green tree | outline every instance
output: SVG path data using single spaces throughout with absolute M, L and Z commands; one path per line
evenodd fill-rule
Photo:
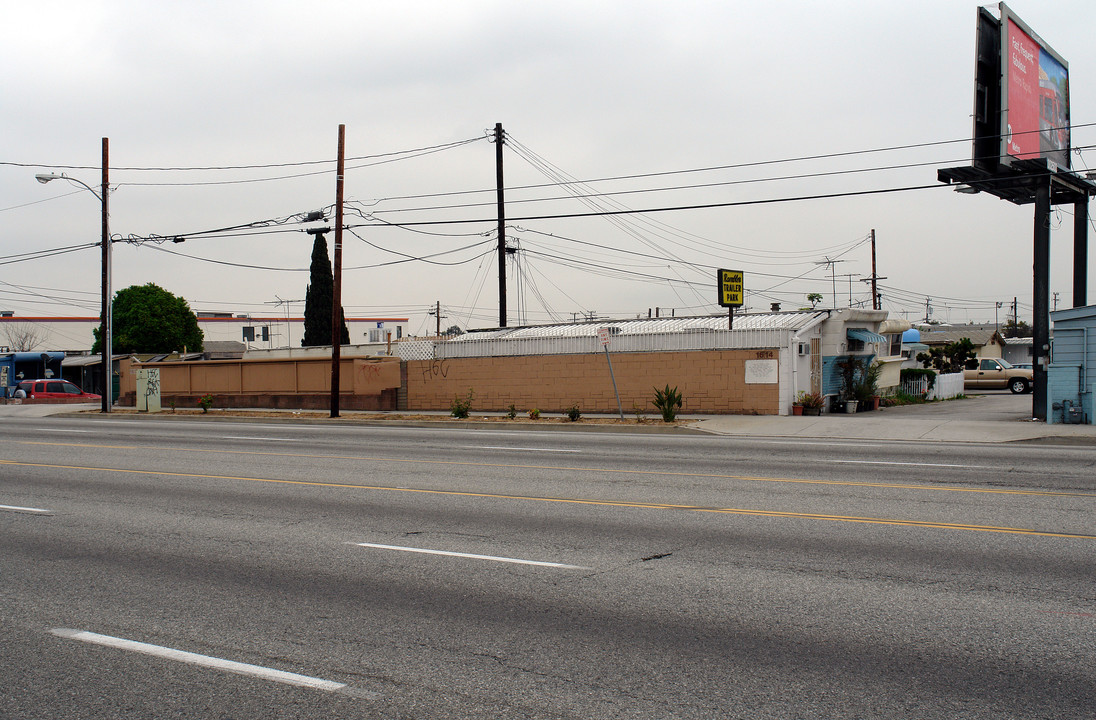
M 922 352 L 917 355 L 916 360 L 922 363 L 924 368 L 931 368 L 943 373 L 962 372 L 975 359 L 977 351 L 972 342 L 969 338 L 962 338 L 957 341 L 941 347 L 931 347 L 928 353 Z
M 112 300 L 113 334 L 113 353 L 164 353 L 187 350 L 199 353 L 203 347 L 203 333 L 198 326 L 197 319 L 185 300 L 152 283 L 140 286 L 135 285 L 118 291 Z M 92 349 L 93 354 L 102 351 L 101 330 L 97 327 L 93 332 L 95 339 Z
M 806 298 L 811 304 L 811 309 L 814 309 L 817 304 L 823 300 L 823 296 L 819 293 L 813 292 L 807 294 Z
M 1023 338 L 1032 337 L 1033 333 L 1032 329 L 1025 321 L 1021 320 L 1017 322 L 1014 318 L 1009 318 L 1005 325 L 1001 328 L 1001 335 L 1006 338 Z
M 303 347 L 330 345 L 332 336 L 331 325 L 331 315 L 333 300 L 333 272 L 329 257 L 325 235 L 318 232 L 315 237 L 310 266 L 310 282 L 306 289 Z M 340 306 L 341 335 L 340 344 L 349 344 L 349 334 L 342 308 Z

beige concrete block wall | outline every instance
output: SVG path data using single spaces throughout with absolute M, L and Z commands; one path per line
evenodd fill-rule
M 522 414 L 533 408 L 556 413 L 577 404 L 581 411 L 616 413 L 617 405 L 605 354 L 583 354 L 527 357 L 472 358 L 431 361 L 410 361 L 405 364 L 406 385 L 401 394 L 401 410 L 448 410 L 454 397 L 474 390 L 473 410 L 505 411 L 512 403 Z M 779 408 L 778 384 L 745 384 L 745 361 L 772 357 L 773 350 L 720 350 L 689 352 L 617 353 L 611 356 L 624 413 L 632 414 L 636 406 L 649 415 L 657 412 L 652 403 L 655 387 L 677 386 L 684 399 L 682 411 L 696 413 L 778 414 Z M 312 404 L 325 402 L 330 390 L 330 359 L 303 360 L 217 361 L 150 364 L 160 369 L 162 395 L 192 400 L 208 392 L 219 396 L 221 405 L 262 406 L 263 398 L 269 396 L 271 406 L 291 406 L 307 397 Z M 383 398 L 378 407 L 395 407 L 396 390 L 400 388 L 401 363 L 395 358 L 348 358 L 340 364 L 340 394 L 363 399 Z M 135 378 L 129 361 L 120 362 L 122 403 L 133 404 Z
M 605 354 L 587 354 L 526 357 L 470 358 L 407 362 L 407 410 L 448 410 L 455 396 L 465 397 L 471 387 L 474 394 L 472 410 L 502 411 L 512 404 L 522 413 L 534 408 L 555 413 L 576 404 L 585 412 L 617 412 L 617 405 Z M 652 403 L 655 387 L 677 386 L 684 399 L 682 412 L 733 414 L 778 414 L 779 405 L 778 384 L 745 385 L 745 360 L 771 356 L 772 351 L 724 350 L 714 351 L 612 354 L 611 358 L 624 413 L 632 413 L 636 405 L 649 414 L 657 412 Z
M 301 396 L 330 395 L 331 358 L 300 359 L 203 361 L 152 363 L 141 366 L 127 359 L 119 361 L 121 397 L 132 397 L 136 390 L 135 369 L 139 366 L 159 369 L 162 397 L 200 396 L 207 393 L 234 398 L 249 396 Z M 343 358 L 340 363 L 340 394 L 346 395 L 378 397 L 387 391 L 397 392 L 400 387 L 400 362 L 398 358 Z
M 363 395 L 373 395 L 389 389 L 399 389 L 401 385 L 401 364 L 398 358 L 372 358 L 370 359 L 354 360 L 352 382 L 354 394 Z

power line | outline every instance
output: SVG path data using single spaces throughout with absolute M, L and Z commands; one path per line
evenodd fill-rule
M 321 160 L 241 165 L 201 166 L 169 166 L 165 167 L 145 166 L 112 167 L 111 171 L 157 172 L 231 171 L 302 167 L 336 163 L 336 158 Z M 428 153 L 461 146 L 487 139 L 481 135 L 472 138 L 406 150 L 388 152 L 347 158 L 345 162 L 355 162 L 406 155 L 417 156 L 416 153 Z M 101 170 L 100 166 L 86 166 L 65 164 L 0 161 L 0 166 L 6 166 L 30 168 L 51 168 L 73 170 Z
M 955 189 L 939 183 L 928 185 L 922 185 L 833 193 L 826 193 L 767 199 L 698 204 L 694 205 L 667 206 L 647 208 L 531 216 L 509 218 L 513 222 L 626 215 L 733 207 L 774 204 L 811 200 L 877 195 L 942 188 Z M 454 220 L 421 221 L 389 223 L 394 226 L 407 227 L 485 223 L 495 222 L 494 219 L 458 219 Z M 367 224 L 347 227 L 369 227 Z
M 100 247 L 100 243 L 90 243 L 84 245 L 27 253 L 0 258 L 0 265 L 6 265 L 36 260 L 88 249 Z
M 457 252 L 480 246 L 486 243 L 491 244 L 492 240 L 486 240 L 459 248 L 440 252 L 425 256 L 414 256 L 398 251 L 385 248 L 367 240 L 350 228 L 349 232 L 365 244 L 376 249 L 403 257 L 409 260 L 417 260 L 433 264 L 446 266 L 463 264 L 468 261 L 463 261 L 455 263 L 439 262 L 428 259 L 436 257 Z
M 868 149 L 758 161 L 685 169 L 600 177 L 582 180 L 525 185 L 509 187 L 506 190 L 515 191 L 556 187 L 570 183 L 585 184 L 629 180 L 765 166 L 854 156 L 973 142 L 970 137 L 958 139 L 907 144 Z M 486 188 L 478 190 L 457 191 L 386 197 L 374 200 L 374 204 L 394 200 L 406 200 L 474 194 L 495 193 L 495 188 Z M 1074 129 L 1096 126 L 1096 122 L 1070 125 Z M 1093 145 L 1070 148 L 1078 153 L 1083 149 L 1091 149 Z M 893 168 L 916 167 L 921 163 L 906 166 L 898 165 Z M 512 133 L 507 133 L 508 139 L 512 139 Z M 466 207 L 473 207 L 480 204 L 472 204 Z

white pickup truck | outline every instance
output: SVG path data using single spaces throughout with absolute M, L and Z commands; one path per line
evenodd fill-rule
M 1007 388 L 1014 394 L 1030 392 L 1033 382 L 1033 370 L 1014 367 L 1005 360 L 997 358 L 979 358 L 975 369 L 968 369 L 964 371 L 964 384 L 966 388 Z

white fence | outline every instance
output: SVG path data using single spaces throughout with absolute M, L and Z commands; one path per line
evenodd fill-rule
M 450 358 L 602 353 L 602 347 L 596 335 L 578 336 L 474 339 L 462 337 L 449 340 L 405 340 L 397 344 L 395 353 L 405 360 L 446 359 Z M 609 352 L 652 352 L 725 349 L 767 349 L 788 347 L 793 332 L 785 329 L 759 329 L 725 330 L 696 329 L 664 333 L 620 334 L 610 337 Z
M 902 391 L 907 394 L 914 395 L 923 395 L 927 400 L 950 399 L 962 394 L 964 390 L 964 373 L 937 374 L 934 385 L 929 389 L 929 378 L 925 377 L 911 378 L 902 382 Z

